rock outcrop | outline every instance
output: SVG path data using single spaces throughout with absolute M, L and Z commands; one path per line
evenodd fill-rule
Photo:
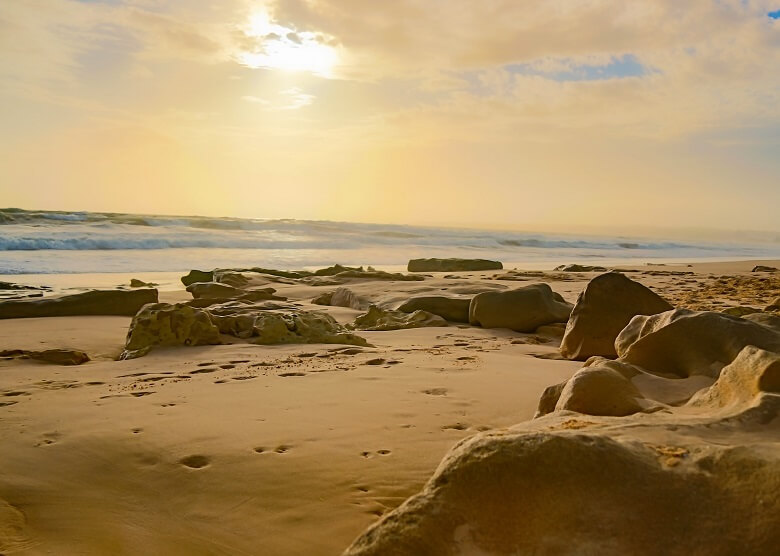
M 6 301 L 0 302 L 0 319 L 64 316 L 103 315 L 131 316 L 136 314 L 140 308 L 149 303 L 156 303 L 158 299 L 158 293 L 156 289 L 137 289 L 133 290 L 96 290 L 56 297 Z
M 413 259 L 409 261 L 407 268 L 409 272 L 445 272 L 468 271 L 502 270 L 503 266 L 502 262 L 482 259 L 443 258 L 428 258 L 424 259 Z
M 350 327 L 357 330 L 376 331 L 384 331 L 415 328 L 426 327 L 445 327 L 449 325 L 442 317 L 420 310 L 409 313 L 382 309 L 376 306 L 372 305 L 365 314 L 358 316 Z
M 484 292 L 476 295 L 471 301 L 469 313 L 469 323 L 486 328 L 507 328 L 520 332 L 531 332 L 540 326 L 557 322 L 566 322 L 571 312 L 572 305 L 564 301 L 560 295 L 552 291 L 549 285 L 542 283 L 527 286 L 513 290 L 496 292 Z
M 615 342 L 616 350 L 622 361 L 634 364 L 654 373 L 684 377 L 699 374 L 717 378 L 722 368 L 732 362 L 746 345 L 751 345 L 771 351 L 780 351 L 780 334 L 770 328 L 745 319 L 714 312 L 698 312 L 685 309 L 677 309 L 650 316 L 635 316 L 618 336 Z
M 6 350 L 0 351 L 0 357 L 16 357 L 30 359 L 53 364 L 68 366 L 80 365 L 89 361 L 89 357 L 84 351 L 69 349 L 50 349 L 41 351 L 23 350 Z
M 412 313 L 419 310 L 425 311 L 441 317 L 448 321 L 467 323 L 469 322 L 469 309 L 472 298 L 459 298 L 443 296 L 418 296 L 410 299 L 400 305 L 396 310 L 407 313 Z
M 191 271 L 185 276 L 181 277 L 181 282 L 186 286 L 190 285 L 197 282 L 212 282 L 214 279 L 214 271 L 189 270 Z
M 158 285 L 157 283 L 149 282 L 145 282 L 139 279 L 133 278 L 130 281 L 129 286 L 132 288 L 147 288 L 154 287 Z
M 313 299 L 312 303 L 318 305 L 344 307 L 359 310 L 366 310 L 371 303 L 356 294 L 348 288 L 341 287 L 331 292 L 326 292 Z
M 775 272 L 779 270 L 775 267 L 773 267 L 762 265 L 758 265 L 753 268 L 751 272 Z
M 635 315 L 651 315 L 667 311 L 674 307 L 648 288 L 618 272 L 609 272 L 593 278 L 579 295 L 569 318 L 560 348 L 561 354 L 569 359 L 584 360 L 592 356 L 617 357 L 614 345 L 615 340 L 620 332 Z
M 297 311 L 279 311 L 257 304 L 234 301 L 199 309 L 186 304 L 151 304 L 144 307 L 134 318 L 129 329 L 125 349 L 121 358 L 129 359 L 146 355 L 151 348 L 158 346 L 182 346 L 211 345 L 221 343 L 220 333 L 258 344 L 313 343 L 331 343 L 367 346 L 366 340 L 348 331 L 327 314 L 315 312 Z
M 186 290 L 192 294 L 194 299 L 206 299 L 233 300 L 237 299 L 250 301 L 273 300 L 286 300 L 286 298 L 274 295 L 276 291 L 273 287 L 244 289 L 216 282 L 197 282 L 187 286 Z
M 221 343 L 217 326 L 213 323 L 209 314 L 206 310 L 191 307 L 185 304 L 152 303 L 145 306 L 136 314 L 131 323 L 128 332 L 124 351 L 119 359 L 131 359 L 147 354 L 152 347 L 161 346 L 186 346 L 211 345 Z
M 566 272 L 605 272 L 608 270 L 606 267 L 598 266 L 575 264 L 570 264 L 566 265 L 561 265 L 554 268 L 555 271 Z

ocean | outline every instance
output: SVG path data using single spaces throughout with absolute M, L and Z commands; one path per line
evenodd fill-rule
M 111 213 L 0 209 L 0 274 L 40 274 L 166 272 L 219 267 L 313 268 L 334 264 L 403 267 L 411 257 L 457 257 L 494 259 L 528 268 L 549 268 L 561 263 L 640 264 L 655 262 L 736 260 L 780 258 L 780 234 L 767 233 L 759 237 L 713 241 L 639 237 L 510 232 L 504 231 L 284 219 L 256 219 L 143 215 Z

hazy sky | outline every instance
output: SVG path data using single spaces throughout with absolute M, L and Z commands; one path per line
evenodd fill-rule
M 780 2 L 741 0 L 257 0 L 0 0 L 0 206 L 48 209 L 301 218 L 566 230 L 586 226 L 686 226 L 780 231 Z

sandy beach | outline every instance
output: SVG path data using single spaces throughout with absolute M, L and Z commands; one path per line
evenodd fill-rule
M 340 346 L 332 344 L 254 345 L 238 342 L 222 345 L 156 348 L 144 357 L 117 362 L 132 318 L 119 316 L 74 316 L 0 320 L 0 349 L 79 349 L 88 353 L 92 361 L 72 368 L 10 357 L 0 360 L 0 441 L 4 447 L 0 465 L 0 553 L 14 554 L 340 554 L 360 533 L 421 489 L 454 443 L 483 431 L 502 430 L 532 418 L 546 387 L 566 380 L 582 367 L 582 362 L 565 360 L 559 353 L 560 336 L 458 325 L 360 333 L 373 347 Z M 755 265 L 779 266 L 777 260 L 626 268 L 628 276 L 653 290 L 676 307 L 711 310 L 737 306 L 764 308 L 778 296 L 778 275 L 750 273 Z M 545 272 L 527 277 L 518 271 L 510 281 L 506 271 L 428 273 L 423 281 L 405 282 L 352 279 L 344 285 L 362 298 L 386 306 L 420 294 L 472 295 L 484 291 L 501 291 L 544 281 L 571 304 L 595 273 Z M 334 287 L 291 282 L 272 284 L 278 293 L 308 310 L 326 311 L 344 325 L 364 311 L 311 304 L 311 299 Z M 160 302 L 184 302 L 192 297 L 180 286 L 160 290 Z M 778 457 L 777 419 L 761 431 Z M 138 274 L 145 281 L 170 281 L 171 275 Z M 742 282 L 718 289 L 725 277 Z M 95 277 L 81 276 L 82 283 L 94 285 Z M 114 286 L 126 283 L 118 274 Z

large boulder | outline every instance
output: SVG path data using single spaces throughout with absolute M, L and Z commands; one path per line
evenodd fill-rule
M 369 331 L 385 331 L 426 327 L 445 327 L 449 325 L 442 317 L 423 311 L 416 311 L 408 313 L 383 309 L 376 306 L 372 305 L 365 314 L 359 315 L 350 326 L 353 329 Z
M 590 281 L 578 297 L 567 324 L 560 348 L 561 354 L 569 359 L 584 360 L 592 356 L 617 357 L 614 345 L 616 337 L 635 315 L 651 315 L 671 310 L 672 306 L 653 291 L 617 272 L 609 272 L 596 277 Z
M 443 296 L 418 296 L 410 299 L 400 305 L 396 310 L 407 313 L 411 313 L 420 310 L 440 316 L 448 321 L 469 323 L 469 309 L 472 298 L 459 298 Z
M 615 342 L 616 351 L 622 360 L 656 373 L 684 377 L 699 374 L 717 378 L 722 368 L 731 363 L 745 346 L 752 345 L 765 350 L 780 352 L 780 334 L 771 328 L 745 319 L 715 312 L 698 312 L 685 309 L 678 309 L 650 316 L 636 315 L 618 336 Z
M 469 323 L 487 328 L 507 328 L 520 332 L 531 332 L 540 326 L 557 322 L 566 322 L 571 312 L 572 305 L 564 301 L 560 295 L 552 291 L 549 285 L 542 283 L 527 286 L 513 290 L 497 292 L 484 292 L 476 295 L 470 303 L 469 318 Z
M 501 270 L 503 266 L 502 262 L 482 259 L 443 258 L 425 258 L 421 259 L 413 259 L 408 262 L 408 272 L 444 272 L 467 271 Z
M 134 316 L 129 328 L 124 351 L 120 357 L 122 359 L 130 359 L 144 355 L 154 346 L 188 346 L 220 344 L 219 330 L 206 310 L 191 307 L 185 304 L 152 303 L 145 306 Z
M 0 319 L 63 316 L 106 315 L 131 316 L 136 314 L 140 308 L 149 303 L 156 303 L 158 299 L 158 293 L 156 289 L 137 289 L 133 290 L 96 290 L 56 297 L 6 301 L 0 302 Z
M 462 441 L 451 450 L 422 490 L 360 535 L 344 554 L 350 556 L 533 554 L 621 556 L 631 554 L 690 555 L 775 554 L 780 543 L 780 459 L 777 448 L 749 441 L 739 447 L 706 443 L 682 436 L 675 437 L 662 425 L 618 429 L 613 418 L 590 418 L 590 423 L 552 415 L 537 421 L 548 423 L 546 430 L 522 424 L 509 430 L 482 433 Z M 611 427 L 609 434 L 599 434 L 599 427 Z
M 182 277 L 181 278 L 181 282 L 186 286 L 198 282 L 210 282 L 214 280 L 214 272 L 212 271 L 191 270 L 188 274 Z

